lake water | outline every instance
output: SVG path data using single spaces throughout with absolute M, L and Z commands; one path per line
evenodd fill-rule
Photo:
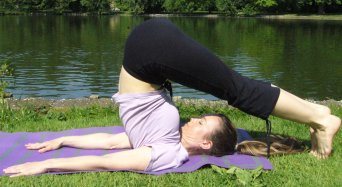
M 0 16 L 0 60 L 9 59 L 15 67 L 15 77 L 9 90 L 13 93 L 16 98 L 35 97 L 41 97 L 57 99 L 86 97 L 92 94 L 97 94 L 104 97 L 109 97 L 117 91 L 118 76 L 123 57 L 123 50 L 126 38 L 131 30 L 149 17 L 123 16 Z M 211 50 L 229 66 L 244 75 L 252 78 L 269 81 L 301 97 L 320 100 L 330 98 L 342 100 L 342 21 L 333 21 L 273 20 L 250 18 L 214 18 L 192 17 L 171 17 L 170 19 L 186 33 Z M 215 99 L 214 97 L 182 86 L 174 83 L 174 95 L 196 98 Z

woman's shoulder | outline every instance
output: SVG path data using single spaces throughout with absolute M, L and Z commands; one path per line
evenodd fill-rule
M 155 144 L 151 145 L 152 149 L 152 155 L 150 163 L 146 170 L 147 171 L 156 171 L 173 168 L 176 168 L 180 166 L 185 162 L 187 161 L 189 156 L 187 150 L 181 145 L 180 141 L 179 143 L 170 144 L 164 143 Z

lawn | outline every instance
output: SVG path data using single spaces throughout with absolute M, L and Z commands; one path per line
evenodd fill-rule
M 155 176 L 125 172 L 100 172 L 60 175 L 45 175 L 29 177 L 12 178 L 6 177 L 0 177 L 0 186 L 115 186 L 243 186 L 244 178 L 238 173 L 252 174 L 256 171 L 246 170 L 239 170 L 233 174 L 221 174 L 209 166 L 192 173 L 178 174 L 168 174 L 160 176 Z M 118 115 L 118 110 L 116 106 L 106 107 L 94 106 L 83 108 L 56 108 L 29 106 L 18 110 L 2 108 L 0 112 L 1 131 L 11 132 L 26 131 L 58 131 L 67 129 L 100 126 L 120 125 L 120 121 Z M 274 167 L 273 171 L 264 171 L 252 182 L 246 184 L 246 186 L 342 186 L 342 135 L 340 131 L 337 135 L 334 142 L 334 153 L 328 160 L 319 160 L 306 153 L 285 156 L 271 157 L 270 159 Z M 265 123 L 264 121 L 227 107 L 223 105 L 193 104 L 194 103 L 176 102 L 181 114 L 181 118 L 185 120 L 192 116 L 198 116 L 205 113 L 223 113 L 228 115 L 235 124 L 238 127 L 247 129 L 253 137 L 264 136 L 265 128 Z M 308 147 L 310 146 L 308 127 L 303 125 L 275 118 L 271 118 L 273 126 L 272 133 L 286 135 L 295 137 L 305 142 Z M 342 116 L 342 105 L 331 105 L 332 110 L 335 115 Z

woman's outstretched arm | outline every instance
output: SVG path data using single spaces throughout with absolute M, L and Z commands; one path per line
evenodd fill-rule
M 131 145 L 127 136 L 125 132 L 117 134 L 99 133 L 92 134 L 80 136 L 70 136 L 62 137 L 48 141 L 40 143 L 31 143 L 25 145 L 27 149 L 36 149 L 41 153 L 49 151 L 58 149 L 64 146 L 73 147 L 83 149 L 116 149 L 131 148 Z
M 105 155 L 101 156 L 86 156 L 67 158 L 51 159 L 39 162 L 34 162 L 26 163 L 19 165 L 12 166 L 3 170 L 12 177 L 34 175 L 56 171 L 78 171 L 101 170 L 131 170 L 144 171 L 148 166 L 151 159 L 151 153 L 152 149 L 149 147 L 141 147 L 139 148 Z

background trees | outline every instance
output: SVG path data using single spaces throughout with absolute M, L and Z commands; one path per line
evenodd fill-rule
M 322 14 L 327 13 L 334 13 L 342 11 L 342 0 L 0 0 L 0 11 L 4 12 L 8 11 L 15 12 L 53 12 L 57 13 L 72 12 L 96 12 L 100 13 L 105 12 L 120 11 L 130 11 L 137 14 L 146 13 L 184 13 L 205 12 L 212 13 L 213 11 L 230 15 L 243 14 L 251 15 L 260 13 L 264 13 L 268 14 L 273 13 L 318 13 Z

